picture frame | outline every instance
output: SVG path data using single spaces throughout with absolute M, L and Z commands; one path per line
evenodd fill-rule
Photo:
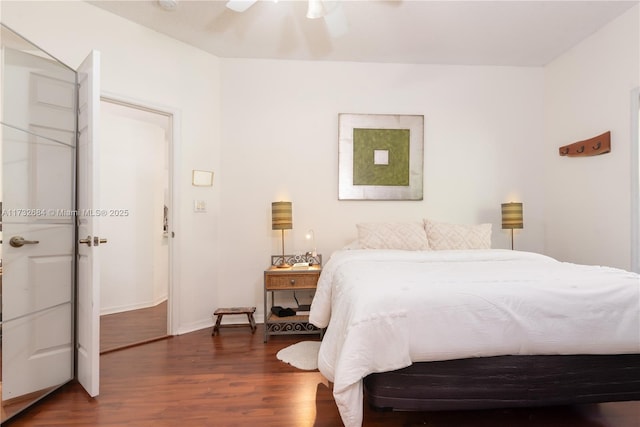
M 349 113 L 339 113 L 339 157 L 338 200 L 423 200 L 424 128 L 424 115 L 354 114 Z

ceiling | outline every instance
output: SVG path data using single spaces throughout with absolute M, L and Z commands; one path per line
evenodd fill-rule
M 225 6 L 226 1 L 193 1 L 179 0 L 174 11 L 163 10 L 156 1 L 128 1 L 98 0 L 89 3 L 220 57 L 231 58 L 253 58 L 401 63 L 528 66 L 543 66 L 639 2 L 633 1 L 451 1 L 366 0 L 333 2 L 336 7 L 326 18 L 306 19 L 307 1 L 261 0 L 242 13 L 232 11 Z M 329 32 L 336 23 L 346 23 L 346 32 L 339 36 Z

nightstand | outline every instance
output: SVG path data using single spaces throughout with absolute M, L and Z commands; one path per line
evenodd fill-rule
M 309 323 L 309 315 L 298 315 L 282 317 L 277 316 L 271 312 L 274 301 L 278 292 L 302 290 L 315 290 L 322 269 L 320 265 L 314 265 L 303 269 L 297 268 L 280 268 L 273 266 L 264 271 L 264 327 L 265 331 L 264 342 L 267 342 L 269 335 L 304 334 L 321 334 L 322 330 Z M 271 298 L 269 303 L 268 299 L 269 294 Z

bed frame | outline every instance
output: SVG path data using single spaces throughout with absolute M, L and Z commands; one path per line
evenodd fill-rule
M 488 357 L 432 362 L 420 362 L 396 371 L 372 374 L 364 378 L 364 397 L 373 408 L 381 410 L 400 410 L 423 411 L 479 409 L 566 405 L 573 404 L 640 400 L 640 354 L 624 354 L 620 355 L 557 355 Z

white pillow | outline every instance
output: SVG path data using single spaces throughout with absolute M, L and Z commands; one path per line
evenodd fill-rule
M 433 221 L 428 219 L 424 219 L 424 225 L 426 233 L 431 249 L 436 250 L 471 249 L 491 249 L 491 238 L 492 224 L 465 225 L 451 224 Z
M 359 245 L 363 249 L 390 249 L 413 250 L 427 250 L 430 248 L 426 233 L 423 225 L 418 222 L 401 222 L 397 223 L 363 223 L 357 224 Z

